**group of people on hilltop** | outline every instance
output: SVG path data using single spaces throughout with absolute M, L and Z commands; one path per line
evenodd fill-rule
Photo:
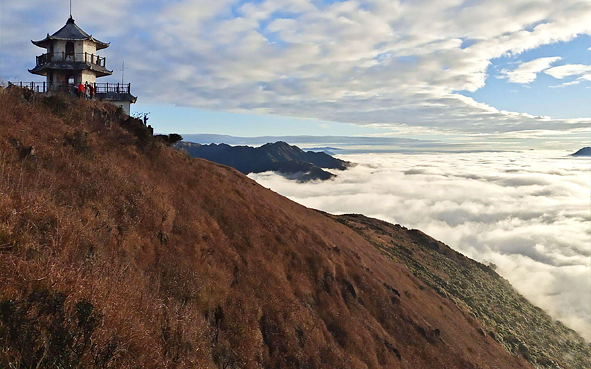
M 95 88 L 93 84 L 89 84 L 88 82 L 83 83 L 81 81 L 76 90 L 79 98 L 83 98 L 87 100 L 91 100 L 94 99 L 95 92 Z

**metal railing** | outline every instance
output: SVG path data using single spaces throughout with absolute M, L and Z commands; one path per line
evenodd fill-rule
M 43 54 L 36 57 L 36 66 L 42 66 L 50 62 L 83 62 L 97 65 L 105 68 L 106 62 L 106 58 L 95 54 L 83 53 L 52 52 Z
M 130 83 L 126 84 L 114 83 L 94 83 L 95 93 L 129 93 L 130 95 L 130 88 L 131 84 Z
M 50 91 L 64 91 L 73 92 L 77 91 L 78 85 L 74 84 L 63 83 L 31 82 L 8 82 L 8 86 L 15 86 L 23 88 L 26 88 L 39 93 L 44 93 Z M 94 83 L 92 84 L 95 94 L 108 93 L 131 93 L 131 84 L 113 83 Z
M 49 84 L 45 82 L 12 82 L 8 81 L 8 87 L 15 86 L 28 89 L 39 93 L 43 93 L 48 91 L 49 89 L 54 90 L 58 90 L 60 86 L 63 87 L 63 85 L 59 85 L 55 84 L 55 88 L 51 88 L 51 84 Z

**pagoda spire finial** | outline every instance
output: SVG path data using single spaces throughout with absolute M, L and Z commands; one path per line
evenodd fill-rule
M 72 0 L 70 0 L 70 18 L 72 18 Z

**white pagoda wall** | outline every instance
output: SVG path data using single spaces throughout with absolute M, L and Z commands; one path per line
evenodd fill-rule
M 92 72 L 88 70 L 84 70 L 82 71 L 81 82 L 83 83 L 87 83 L 85 82 L 91 83 L 95 83 L 96 81 L 96 77 L 93 72 Z
M 81 53 L 86 53 L 89 55 L 93 54 L 95 55 L 97 54 L 96 45 L 95 43 L 91 41 L 85 40 L 83 43 Z
M 127 115 L 130 115 L 130 109 L 131 103 L 128 101 L 105 101 L 119 107 L 121 107 Z

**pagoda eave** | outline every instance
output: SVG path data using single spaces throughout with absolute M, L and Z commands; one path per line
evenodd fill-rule
M 46 75 L 48 70 L 70 70 L 75 71 L 90 70 L 94 72 L 97 77 L 100 77 L 112 75 L 113 71 L 111 71 L 102 66 L 96 64 L 81 62 L 72 63 L 64 62 L 50 62 L 45 64 L 41 65 L 29 70 L 30 73 L 40 75 Z
M 56 40 L 61 41 L 70 41 L 74 42 L 83 40 L 84 41 L 90 41 L 96 44 L 96 51 L 108 48 L 110 45 L 110 43 L 106 43 L 95 39 L 94 37 L 90 36 L 87 38 L 82 39 L 72 38 L 63 38 L 53 37 L 48 35 L 46 38 L 38 41 L 30 40 L 34 45 L 43 48 L 48 48 L 52 42 Z
M 33 69 L 28 69 L 28 71 L 32 74 L 34 74 L 42 76 L 46 76 L 47 74 L 47 70 L 45 68 L 41 69 L 37 67 Z
M 98 99 L 102 101 L 121 102 L 125 102 L 136 103 L 137 99 L 137 97 L 131 94 L 126 92 L 122 93 L 113 92 L 110 92 L 106 93 L 96 93 L 97 100 Z
M 48 34 L 46 38 L 42 40 L 37 41 L 31 40 L 31 41 L 34 45 L 39 47 L 42 48 L 48 48 L 51 40 L 49 34 Z

